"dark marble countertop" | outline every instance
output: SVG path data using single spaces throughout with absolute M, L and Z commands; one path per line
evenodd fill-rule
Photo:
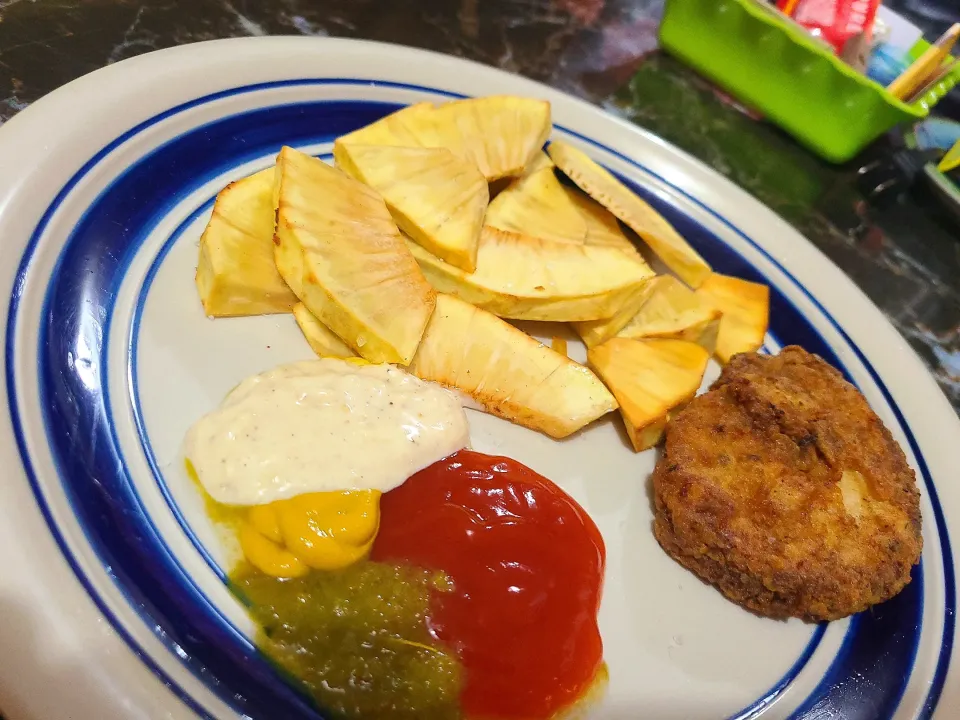
M 422 47 L 462 56 L 522 74 L 586 98 L 648 129 L 703 160 L 781 214 L 854 279 L 925 359 L 956 409 L 960 408 L 960 233 L 932 200 L 918 189 L 882 211 L 868 207 L 854 189 L 856 166 L 834 167 L 819 161 L 772 127 L 749 118 L 683 66 L 656 51 L 656 33 L 663 0 L 304 0 L 0 0 L 0 123 L 49 91 L 89 71 L 140 53 L 186 42 L 246 35 L 295 34 L 365 38 Z

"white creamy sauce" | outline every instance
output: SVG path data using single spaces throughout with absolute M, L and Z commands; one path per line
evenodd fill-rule
M 355 365 L 340 360 L 322 359 L 291 364 L 248 378 L 227 395 L 220 407 L 193 424 L 185 439 L 185 455 L 193 465 L 204 488 L 218 502 L 237 505 L 253 505 L 289 498 L 303 493 L 352 489 L 374 489 L 386 492 L 402 484 L 409 476 L 469 444 L 468 423 L 458 398 L 448 390 L 389 365 Z

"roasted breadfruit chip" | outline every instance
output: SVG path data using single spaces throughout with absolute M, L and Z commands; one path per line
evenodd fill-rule
M 485 223 L 496 228 L 554 241 L 614 247 L 633 257 L 638 255 L 636 248 L 621 230 L 616 218 L 598 203 L 574 188 L 563 185 L 556 176 L 552 162 L 548 164 L 538 160 L 536 170 L 528 172 L 513 182 L 493 199 L 486 213 Z
M 660 440 L 672 412 L 693 398 L 700 386 L 710 355 L 700 345 L 680 340 L 614 338 L 588 351 L 588 363 L 600 376 L 617 400 L 627 432 L 635 451 L 640 452 L 653 446 Z
M 476 268 L 477 246 L 489 198 L 488 183 L 475 165 L 456 156 L 445 148 L 427 148 L 359 145 L 337 141 L 334 147 L 334 156 L 338 167 L 380 193 L 400 229 L 429 252 L 461 270 L 472 273 Z
M 275 260 L 280 273 L 310 312 L 361 357 L 372 362 L 393 362 L 405 365 L 411 361 L 435 304 L 436 293 L 425 279 L 381 197 L 375 191 L 322 161 L 284 146 L 277 160 L 274 197 L 277 201 L 277 225 L 275 239 Z
M 293 314 L 298 325 L 311 348 L 320 357 L 343 358 L 356 357 L 356 353 L 325 326 L 301 303 L 297 303 L 293 308 Z
M 196 278 L 197 289 L 206 314 L 212 317 L 242 316 L 289 312 L 298 299 L 280 276 L 275 264 L 273 240 L 275 215 L 272 200 L 274 169 L 270 168 L 230 184 L 217 195 L 211 217 L 201 238 Z
M 337 142 L 343 144 L 381 145 L 402 146 L 420 146 L 415 133 L 408 129 L 408 125 L 416 125 L 419 117 L 431 111 L 434 107 L 432 103 L 422 102 L 402 108 L 366 126 L 338 138 Z
M 672 271 L 691 287 L 697 288 L 711 272 L 710 266 L 662 216 L 606 170 L 578 149 L 561 141 L 553 141 L 546 151 L 562 172 L 594 199 L 609 210 L 635 232 Z
M 649 296 L 631 320 L 617 333 L 617 337 L 638 338 L 669 338 L 685 340 L 698 343 L 711 353 L 715 352 L 722 312 L 702 295 L 691 290 L 671 275 L 663 275 L 651 280 L 652 288 Z
M 609 318 L 587 321 L 572 322 L 573 327 L 588 348 L 596 346 L 617 335 L 636 315 L 647 301 L 656 286 L 655 282 L 660 276 L 651 277 L 644 283 L 636 288 L 629 296 L 625 297 L 623 302 Z
M 485 411 L 556 438 L 566 437 L 617 407 L 614 398 L 600 380 L 587 368 L 558 353 L 496 316 L 451 296 L 440 294 L 432 317 L 409 370 L 423 379 L 437 382 L 462 392 L 479 404 Z
M 411 113 L 406 125 L 421 146 L 447 148 L 456 155 L 474 164 L 489 181 L 520 175 L 543 147 L 551 129 L 551 115 L 549 102 L 515 96 L 489 96 L 449 102 L 415 116 Z
M 715 356 L 723 363 L 727 363 L 737 353 L 754 351 L 762 347 L 769 322 L 769 290 L 767 286 L 724 275 L 712 273 L 697 290 L 697 295 L 706 303 L 711 305 L 722 313 L 716 340 Z
M 632 258 L 609 246 L 592 246 L 544 240 L 484 226 L 478 247 L 477 266 L 475 273 L 466 273 L 432 255 L 411 241 L 407 244 L 430 282 L 438 291 L 448 293 L 501 317 L 524 320 L 569 321 L 610 317 L 653 273 L 640 257 Z

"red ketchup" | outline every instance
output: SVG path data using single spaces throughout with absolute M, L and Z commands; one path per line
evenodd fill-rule
M 436 593 L 432 599 L 429 624 L 437 639 L 457 652 L 466 673 L 461 703 L 465 717 L 545 719 L 578 699 L 590 687 L 602 662 L 602 644 L 597 624 L 606 553 L 600 532 L 585 511 L 555 484 L 513 460 L 463 450 L 429 467 L 382 497 L 380 527 L 371 558 L 442 570 L 453 580 L 453 592 Z

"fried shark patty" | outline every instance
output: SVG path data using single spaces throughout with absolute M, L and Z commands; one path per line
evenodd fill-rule
M 758 614 L 776 618 L 797 617 L 811 621 L 834 620 L 892 598 L 907 585 L 922 548 L 919 496 L 914 475 L 900 447 L 857 389 L 819 357 L 793 345 L 774 357 L 750 353 L 735 356 L 709 391 L 689 403 L 667 426 L 665 450 L 653 475 L 656 538 L 667 553 L 733 601 Z

